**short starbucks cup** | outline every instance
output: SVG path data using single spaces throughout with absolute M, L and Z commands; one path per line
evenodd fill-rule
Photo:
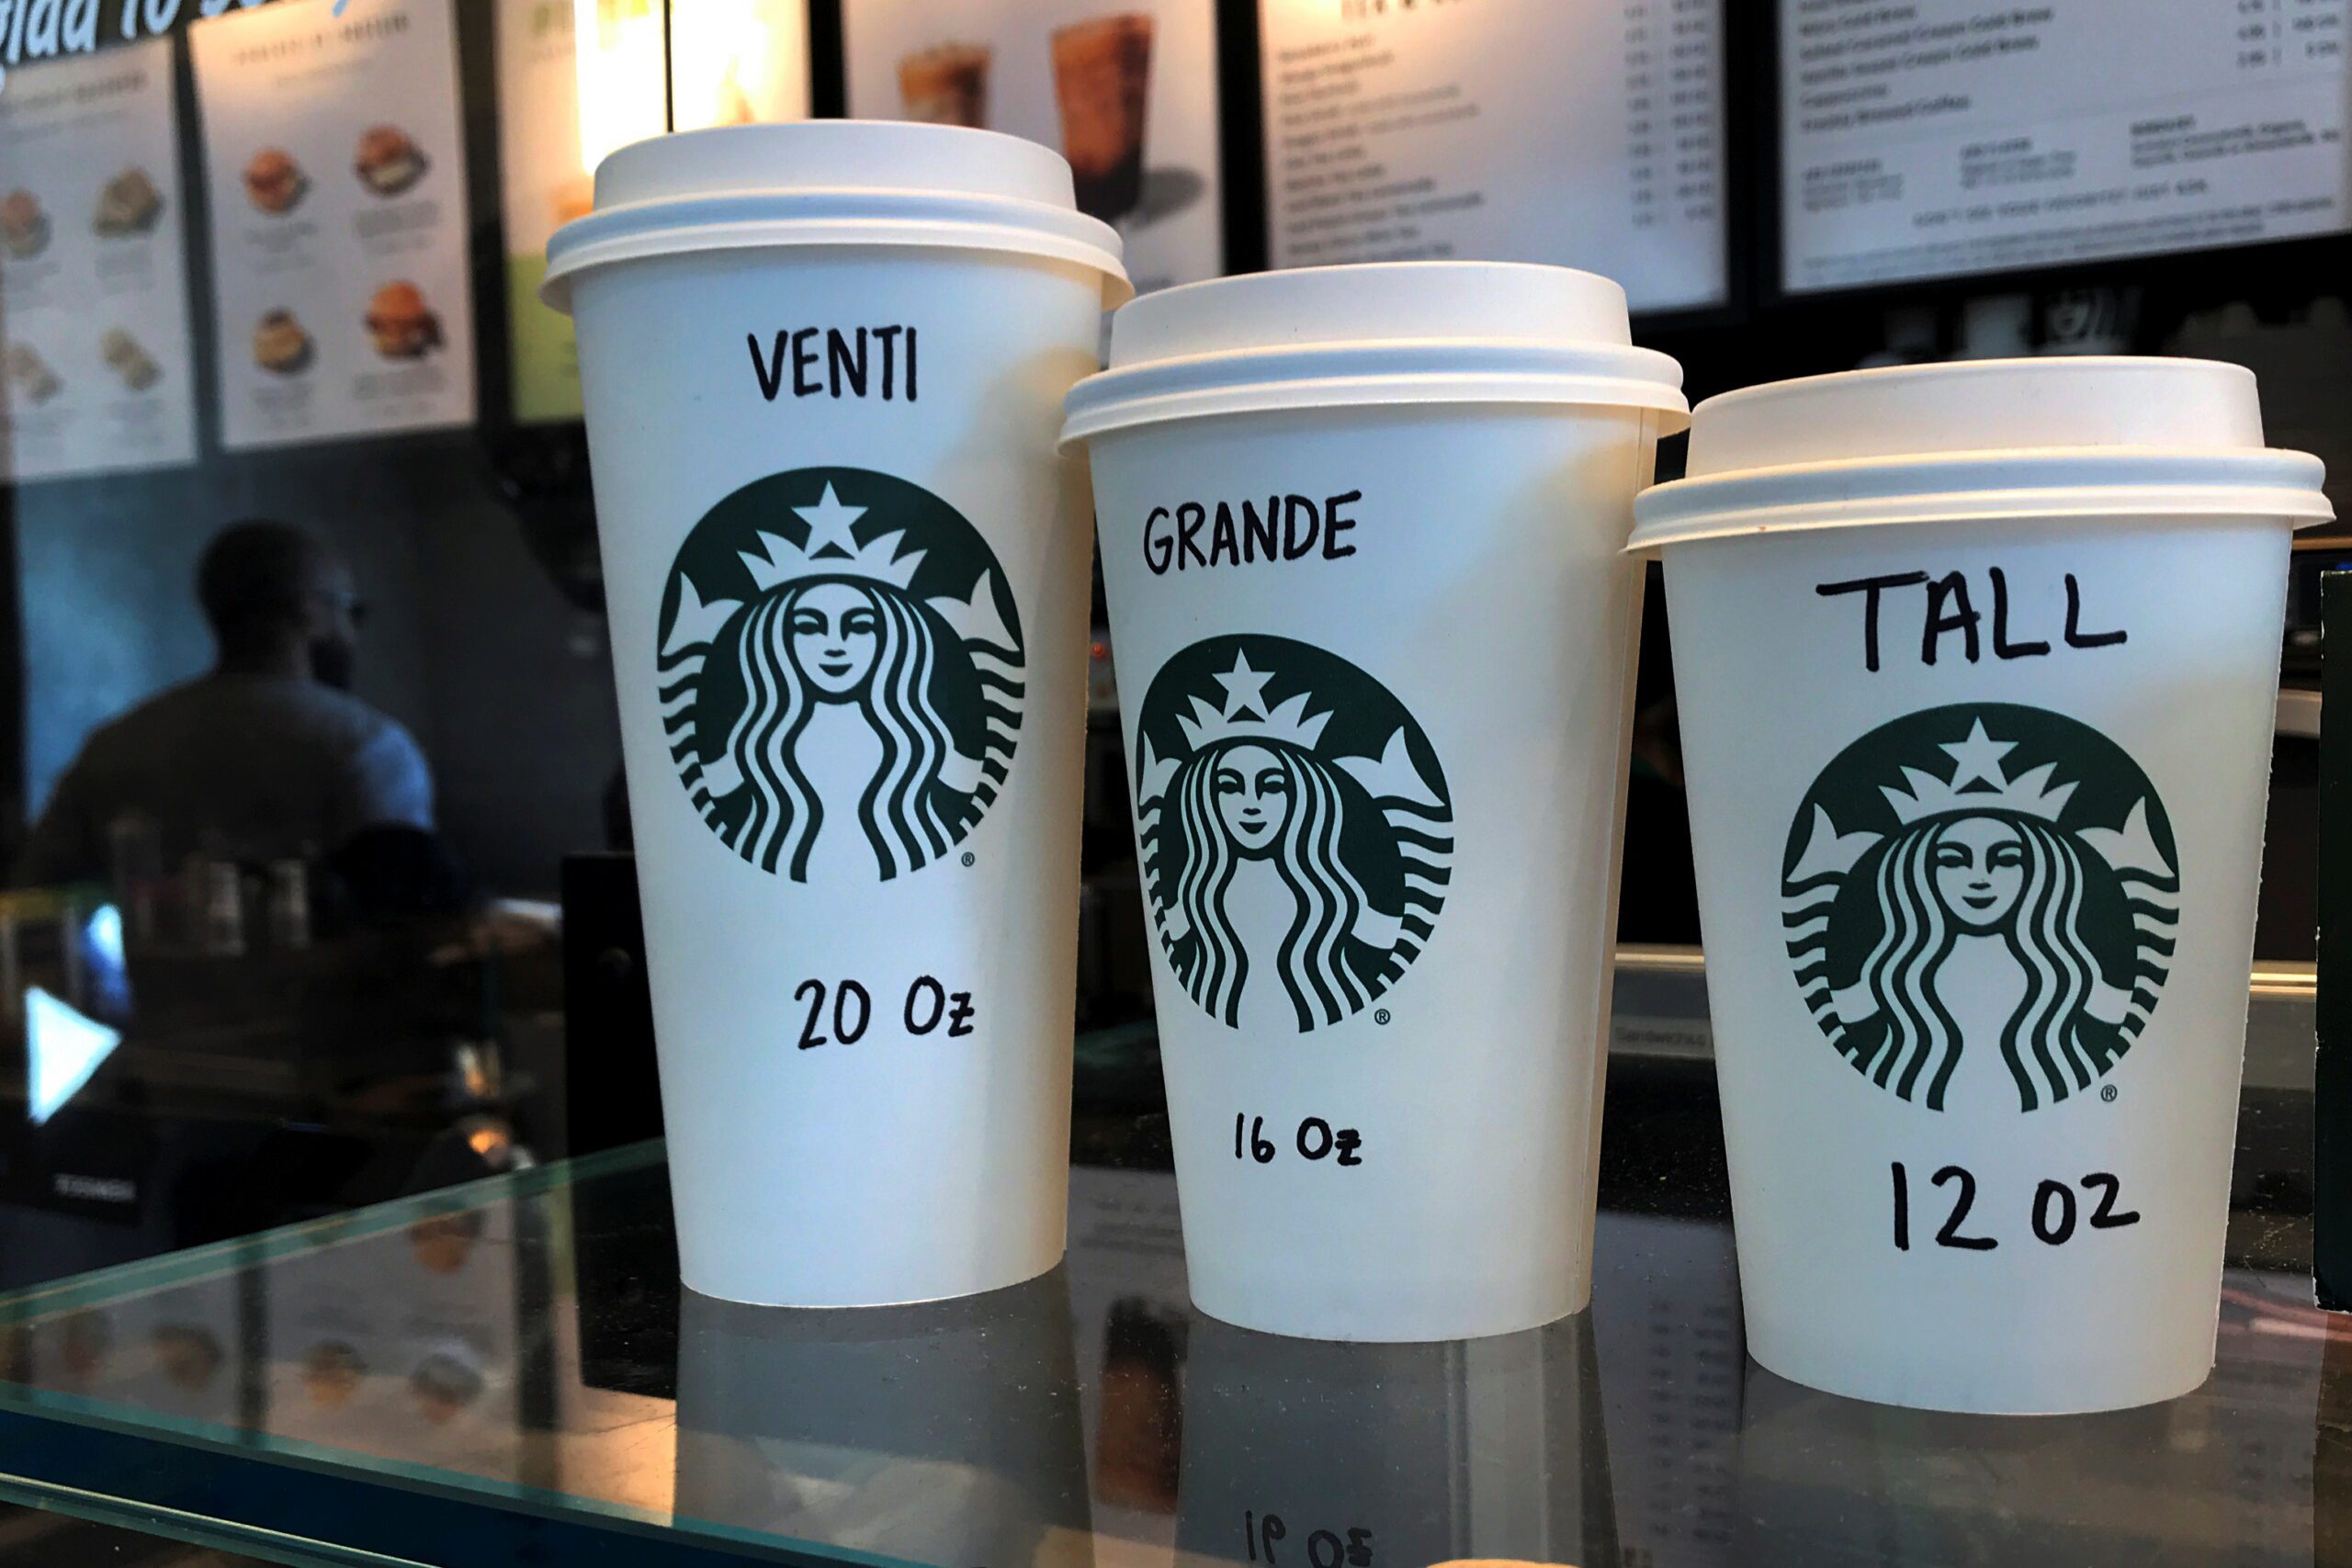
M 1049 1270 L 1063 1249 L 1090 553 L 1083 473 L 1055 450 L 1062 395 L 1094 363 L 1102 308 L 1125 292 L 1114 233 L 1075 211 L 1068 166 L 1034 143 L 953 127 L 826 122 L 690 132 L 624 148 L 598 168 L 595 209 L 551 239 L 545 297 L 576 319 L 684 1282 L 719 1299 L 809 1307 L 899 1303 L 994 1290 Z
M 1552 267 L 1445 263 L 1305 269 L 1200 284 L 1149 296 L 1114 317 L 1110 368 L 1072 391 L 1065 438 L 1091 453 L 1192 1290 L 1204 1312 L 1245 1327 L 1332 1340 L 1419 1341 L 1501 1334 L 1545 1324 L 1586 1304 L 1639 580 L 1623 549 L 1658 434 L 1686 418 L 1676 364 L 1630 344 L 1623 292 L 1605 278 Z
M 1749 1350 L 1770 1371 L 1818 1389 L 1891 1404 L 1978 1413 L 2077 1413 L 2153 1403 L 2198 1387 L 2212 1362 L 2291 531 L 2331 516 L 2315 458 L 2264 448 L 2255 378 L 2233 366 L 2154 359 L 2048 359 L 1873 370 L 1755 388 L 1703 402 L 1694 417 L 1687 478 L 1645 494 L 1634 543 L 1663 557 Z

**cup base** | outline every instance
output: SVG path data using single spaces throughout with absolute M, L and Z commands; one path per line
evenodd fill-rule
M 2163 1404 L 2195 1392 L 2210 1379 L 2212 1368 L 2211 1356 L 2193 1376 L 2150 1376 L 2142 1369 L 2118 1369 L 2075 1379 L 2067 1388 L 2020 1389 L 2018 1367 L 2006 1362 L 1994 1374 L 1976 1381 L 1955 1378 L 1928 1357 L 1886 1377 L 1887 1369 L 1815 1361 L 1804 1357 L 1782 1358 L 1776 1348 L 1761 1348 L 1751 1338 L 1747 1353 L 1766 1371 L 1791 1382 L 1838 1397 L 1893 1407 L 1953 1414 L 2017 1416 L 2063 1416 L 2108 1413 Z
M 1001 1278 L 990 1277 L 974 1281 L 967 1286 L 933 1291 L 810 1292 L 760 1290 L 739 1285 L 729 1288 L 724 1281 L 701 1278 L 682 1264 L 680 1280 L 686 1290 L 711 1300 L 746 1306 L 816 1310 L 902 1307 L 966 1299 L 1032 1282 L 1061 1266 L 1066 1249 L 1058 1247 L 1041 1263 L 1023 1263 Z
M 1206 1316 L 1235 1327 L 1282 1337 L 1331 1343 L 1389 1344 L 1395 1345 L 1454 1342 L 1497 1337 L 1537 1329 L 1589 1311 L 1589 1297 L 1573 1306 L 1502 1314 L 1482 1303 L 1475 1310 L 1413 1314 L 1408 1321 L 1396 1321 L 1402 1315 L 1359 1312 L 1340 1321 L 1329 1315 L 1248 1310 L 1210 1299 L 1195 1289 L 1191 1294 L 1194 1308 Z

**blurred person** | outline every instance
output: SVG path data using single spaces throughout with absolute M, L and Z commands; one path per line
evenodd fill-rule
M 432 781 L 423 754 L 406 728 L 349 694 L 363 610 L 349 565 L 312 535 L 287 523 L 258 519 L 231 525 L 210 541 L 198 564 L 195 591 L 218 649 L 212 671 L 156 695 L 96 730 L 62 776 L 19 860 L 16 881 L 35 886 L 105 877 L 109 872 L 109 833 L 116 823 L 140 818 L 152 824 L 167 866 L 194 852 L 253 863 L 330 854 L 365 829 L 390 824 L 428 830 L 433 827 Z

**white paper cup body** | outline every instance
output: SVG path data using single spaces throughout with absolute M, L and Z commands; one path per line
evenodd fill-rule
M 2076 1413 L 2152 1403 L 2198 1387 L 2213 1356 L 2290 533 L 2285 520 L 2105 515 L 1801 530 L 1668 546 L 1664 555 L 1711 1006 L 1750 1353 L 1772 1372 L 1831 1393 L 1909 1406 L 1989 1413 Z M 1869 591 L 1838 588 L 1879 577 L 1876 670 L 1869 668 Z M 1930 581 L 1943 617 L 1977 616 L 1928 631 Z
M 1076 264 L 1001 253 L 811 244 L 676 254 L 597 266 L 572 282 L 684 1276 L 694 1290 L 727 1300 L 810 1307 L 910 1302 L 989 1291 L 1046 1272 L 1063 1251 L 1089 564 L 1083 469 L 1055 454 L 1061 397 L 1095 359 L 1102 278 Z M 744 616 L 799 579 L 848 580 L 852 597 L 814 605 L 807 658 L 830 659 L 818 636 L 856 602 L 900 626 L 898 643 L 862 621 L 875 662 L 860 700 L 828 700 L 804 671 L 745 752 L 728 739 L 750 705 L 678 695 L 692 663 L 749 689 Z M 740 818 L 710 807 L 754 770 L 778 794 L 789 757 L 803 775 L 790 828 L 745 840 Z M 924 699 L 883 703 L 884 671 L 921 690 L 922 657 L 965 682 L 961 721 Z M 865 395 L 836 389 L 827 329 L 865 330 Z M 928 744 L 930 773 L 899 795 L 907 815 L 889 823 L 888 792 L 864 788 Z M 738 510 L 780 539 L 695 533 L 721 502 L 763 482 Z M 770 618 L 770 653 L 800 635 L 789 605 Z M 884 326 L 899 326 L 890 394 L 882 383 Z M 695 582 L 695 604 L 681 604 L 673 567 Z M 857 508 L 904 525 L 890 541 Z M 956 801 L 983 797 L 976 822 L 961 820 Z M 756 678 L 781 692 L 775 655 Z
M 1545 1324 L 1585 1305 L 1639 572 L 1622 554 L 1634 492 L 1649 475 L 1658 413 L 1595 405 L 1303 408 L 1134 426 L 1091 442 L 1125 742 L 1136 791 L 1157 1004 L 1193 1296 L 1204 1312 L 1250 1329 L 1329 1339 L 1417 1341 L 1496 1335 Z M 1216 542 L 1272 505 L 1310 547 L 1240 565 Z M 1253 843 L 1233 824 L 1269 769 L 1288 776 L 1256 808 L 1278 820 L 1273 841 Z M 1338 928 L 1347 972 L 1314 958 L 1316 933 Z M 1186 558 L 1180 509 L 1198 503 L 1204 517 Z

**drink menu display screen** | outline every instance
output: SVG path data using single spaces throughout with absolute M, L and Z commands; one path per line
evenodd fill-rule
M 1261 0 L 1272 257 L 1277 267 L 1437 258 L 1524 261 L 1576 265 L 1621 280 L 1637 311 L 1720 304 L 1727 295 L 1721 0 Z
M 2347 48 L 2352 0 L 2056 0 L 2048 4 L 1995 7 L 1976 0 L 1785 0 L 1780 11 L 1784 288 L 1798 292 L 2050 265 L 2335 232 L 2352 225 L 2352 166 L 2344 143 L 2352 77 Z

